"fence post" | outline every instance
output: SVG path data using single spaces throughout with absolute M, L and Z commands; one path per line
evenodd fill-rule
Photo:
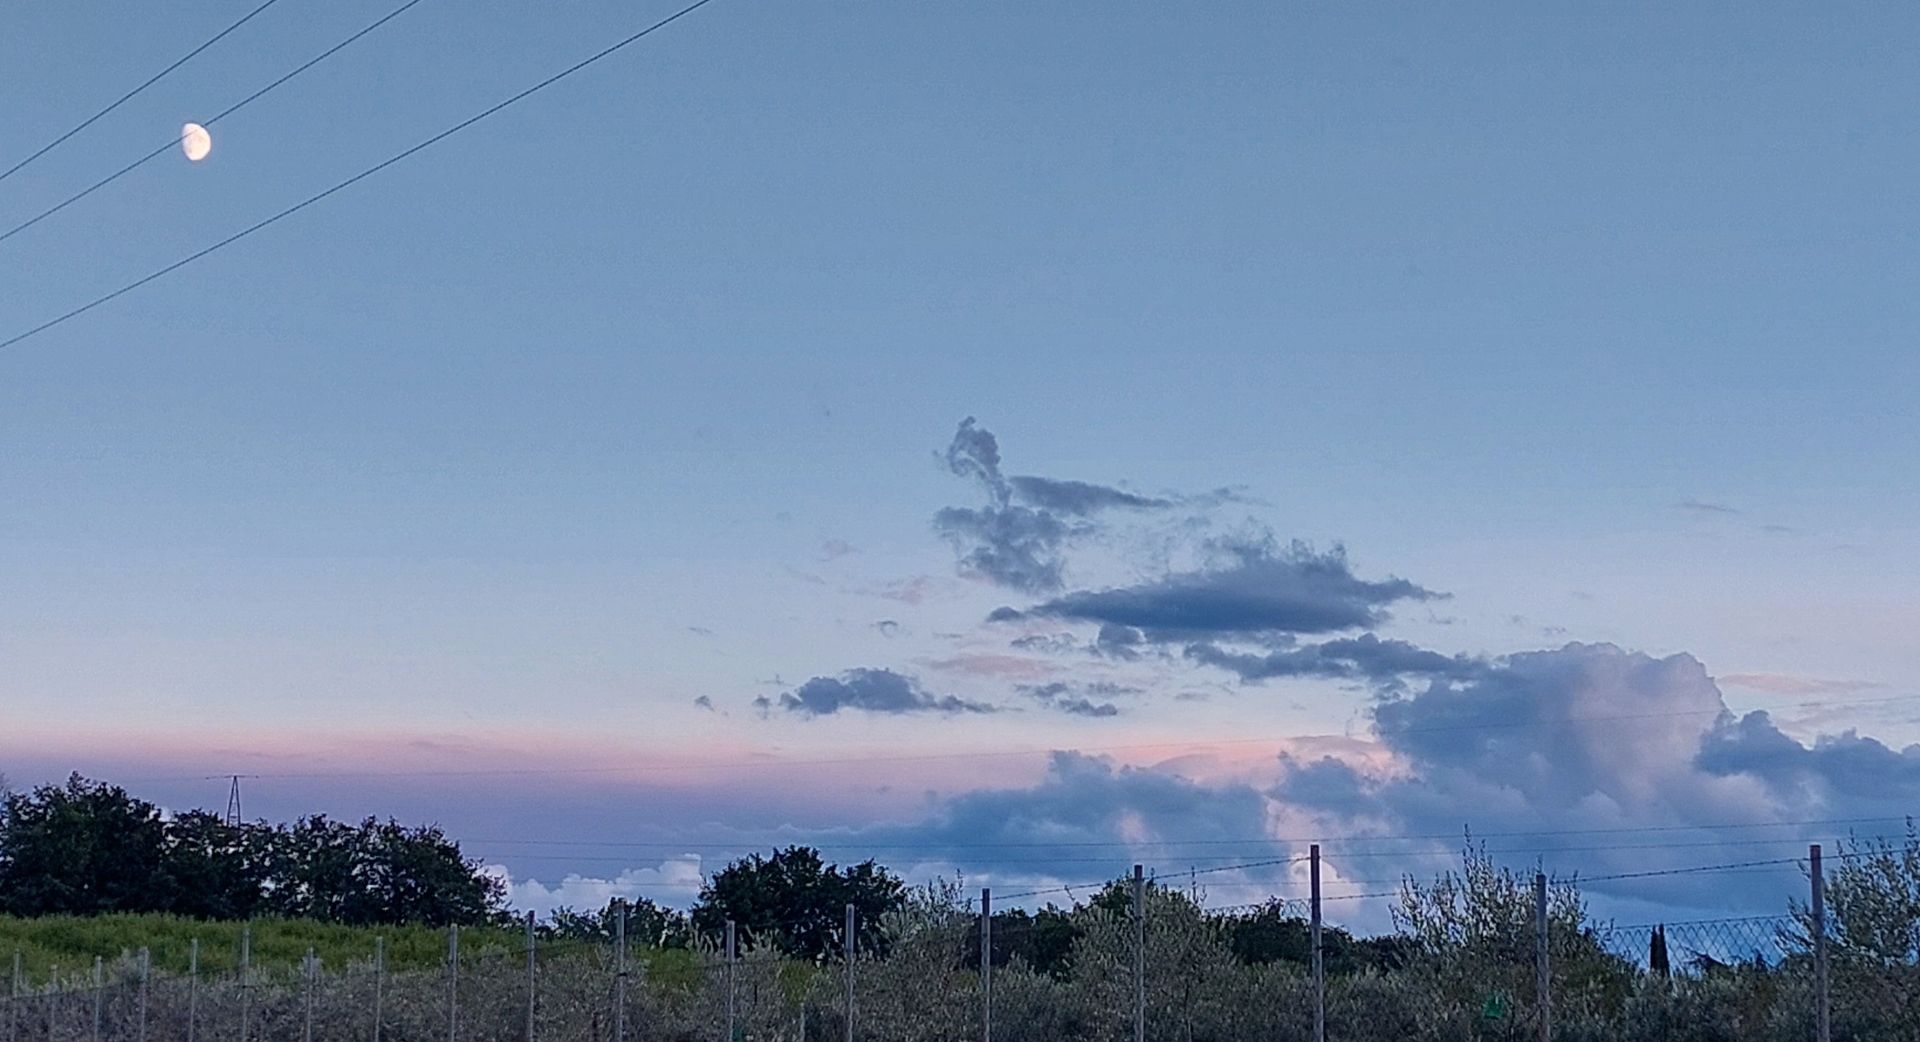
M 854 1042 L 855 1032 L 855 992 L 856 934 L 857 923 L 855 904 L 848 903 L 845 910 L 845 928 L 843 941 L 845 968 L 845 1042 Z
M 374 972 L 373 1022 L 373 1042 L 381 1042 L 383 1030 L 383 1011 L 385 960 L 385 949 L 384 936 L 380 935 L 375 937 Z
M 1547 880 L 1545 872 L 1535 872 L 1534 885 L 1537 1007 L 1539 1012 L 1539 1035 L 1541 1042 L 1550 1042 L 1552 1031 L 1552 1011 L 1548 919 Z
M 613 1042 L 625 1042 L 626 978 L 627 943 L 626 939 L 627 917 L 627 907 L 624 899 L 616 899 L 616 913 L 614 926 L 615 940 L 615 998 Z
M 196 1032 L 200 944 L 198 937 L 191 939 L 189 958 L 189 988 L 186 1035 L 187 1042 L 195 1042 Z
M 312 1042 L 313 1022 L 313 1014 L 316 962 L 314 949 L 310 946 L 307 950 L 303 963 L 303 1042 Z
M 992 901 L 990 888 L 982 888 L 981 895 L 980 931 L 981 945 L 980 956 L 981 962 L 982 1042 L 992 1042 Z
M 137 1037 L 140 1042 L 146 1042 L 148 1030 L 148 1016 L 150 983 L 150 950 L 144 947 L 140 951 L 140 977 L 138 1007 L 138 1020 Z
M 1812 939 L 1814 948 L 1816 984 L 1816 1042 L 1830 1042 L 1831 1024 L 1829 956 L 1826 932 L 1825 889 L 1821 844 L 1812 844 L 1809 849 L 1811 896 Z
M 526 1042 L 535 1042 L 535 1024 L 537 993 L 537 972 L 535 916 L 530 910 L 526 916 L 527 977 Z
M 93 1010 L 91 1036 L 92 1042 L 100 1042 L 102 1027 L 105 984 L 102 957 L 95 956 L 93 973 Z
M 251 922 L 243 925 L 239 961 L 240 1021 L 239 1042 L 248 1042 L 251 1006 Z
M 18 1042 L 18 1007 L 22 978 L 22 952 L 17 948 L 13 954 L 9 991 L 7 1002 L 8 1042 Z
M 726 1042 L 733 1042 L 736 1037 L 736 990 L 735 961 L 737 957 L 737 934 L 735 922 L 730 919 L 725 922 L 724 951 L 726 962 L 725 982 L 726 992 Z
M 1134 1042 L 1145 1042 L 1145 926 L 1146 914 L 1144 872 L 1142 864 L 1134 864 L 1132 876 L 1133 963 L 1134 1005 Z
M 47 1037 L 50 1042 L 55 1042 L 58 1034 L 58 1018 L 61 1008 L 60 998 L 63 992 L 58 964 L 52 964 L 49 969 L 45 1015 L 47 1019 Z
M 448 943 L 448 1002 L 448 1042 L 458 1042 L 458 994 L 459 972 L 459 928 L 457 924 L 449 926 Z
M 1325 1042 L 1325 994 L 1324 951 L 1322 939 L 1321 866 L 1319 844 L 1311 844 L 1310 849 L 1310 932 L 1311 966 L 1314 994 L 1314 1042 Z

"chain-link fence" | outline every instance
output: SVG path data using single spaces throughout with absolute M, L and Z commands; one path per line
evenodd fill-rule
M 801 961 L 726 933 L 676 950 L 627 943 L 622 927 L 612 939 L 572 940 L 541 936 L 528 921 L 522 945 L 476 944 L 450 929 L 439 968 L 390 971 L 381 940 L 359 958 L 329 964 L 314 955 L 266 966 L 252 960 L 246 933 L 233 952 L 175 952 L 159 963 L 144 949 L 90 965 L 22 972 L 16 957 L 0 1042 L 1061 1042 L 1198 1042 L 1250 1040 L 1425 1042 L 1546 1040 L 1880 1042 L 1920 1040 L 1920 908 L 1854 908 L 1861 896 L 1842 886 L 1839 910 L 1828 906 L 1824 872 L 1810 871 L 1806 894 L 1786 915 L 1625 925 L 1591 923 L 1572 883 L 1490 870 L 1380 893 L 1320 898 L 1316 857 L 1310 854 L 1310 893 L 1301 900 L 1209 909 L 1200 890 L 1159 886 L 1138 872 L 1065 909 L 995 910 L 990 893 L 886 921 L 873 951 L 842 946 L 832 957 Z M 1368 932 L 1335 921 L 1362 897 L 1393 902 L 1392 930 Z

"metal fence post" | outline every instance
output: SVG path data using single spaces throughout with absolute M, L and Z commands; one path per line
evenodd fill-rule
M 138 1006 L 138 1020 L 137 1037 L 140 1042 L 146 1042 L 148 1031 L 148 1016 L 150 985 L 150 969 L 151 965 L 149 949 L 143 947 L 140 951 L 140 976 Z
M 854 1042 L 855 1032 L 855 992 L 856 934 L 857 923 L 855 905 L 849 902 L 845 909 L 844 951 L 845 971 L 845 1030 L 844 1035 L 846 1042 Z
M 100 1042 L 102 1027 L 105 985 L 103 959 L 96 955 L 93 972 L 93 1003 L 91 1037 L 92 1042 Z
M 1325 991 L 1324 950 L 1322 936 L 1321 873 L 1320 846 L 1313 843 L 1310 847 L 1310 932 L 1311 966 L 1314 995 L 1314 1042 L 1325 1042 Z
M 981 1020 L 982 1042 L 992 1042 L 992 900 L 990 888 L 982 888 L 981 895 L 980 931 L 981 946 L 980 955 L 981 994 L 982 1006 Z
M 248 1042 L 249 1035 L 251 1004 L 251 923 L 243 924 L 239 962 L 240 1009 L 239 1042 Z
M 736 1037 L 736 986 L 735 963 L 737 956 L 737 934 L 735 922 L 730 919 L 725 922 L 724 953 L 726 961 L 725 981 L 726 995 L 726 1042 L 733 1042 Z
M 313 1028 L 313 1014 L 316 962 L 314 949 L 309 947 L 304 958 L 303 1003 L 303 1042 L 312 1042 Z
M 373 1042 L 381 1042 L 383 1030 L 383 1008 L 385 965 L 385 950 L 384 935 L 375 937 L 373 1016 Z
M 1829 957 L 1826 931 L 1825 890 L 1821 844 L 1812 844 L 1809 849 L 1811 897 L 1811 930 L 1814 952 L 1816 982 L 1816 1042 L 1830 1042 L 1831 1024 Z
M 199 971 L 200 942 L 198 938 L 193 938 L 190 943 L 189 961 L 188 1000 L 186 1035 L 187 1042 L 195 1042 L 196 1031 Z
M 537 994 L 537 971 L 535 917 L 533 912 L 529 911 L 526 916 L 527 974 L 526 1042 L 535 1042 L 536 1027 L 535 1022 Z
M 1534 885 L 1537 1007 L 1539 1012 L 1539 1037 L 1542 1042 L 1550 1042 L 1552 1034 L 1552 1008 L 1548 921 L 1547 878 L 1544 872 L 1536 872 Z
M 1134 864 L 1132 876 L 1132 899 L 1134 1014 L 1133 1032 L 1134 1042 L 1145 1042 L 1146 1031 L 1145 964 L 1145 925 L 1146 917 L 1144 871 L 1142 865 Z
M 626 978 L 627 942 L 626 938 L 627 922 L 627 907 L 624 899 L 616 899 L 616 913 L 614 926 L 615 940 L 615 998 L 613 1042 L 625 1042 Z
M 449 926 L 448 941 L 448 972 L 447 1029 L 448 1042 L 458 1042 L 458 995 L 459 973 L 459 928 L 457 924 Z

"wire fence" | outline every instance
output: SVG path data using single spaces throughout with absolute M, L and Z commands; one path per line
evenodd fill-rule
M 684 950 L 628 944 L 623 913 L 609 939 L 543 937 L 529 918 L 523 945 L 463 945 L 459 929 L 450 929 L 439 968 L 390 970 L 383 940 L 344 964 L 308 954 L 293 964 L 254 965 L 246 932 L 235 952 L 188 952 L 185 968 L 160 969 L 146 949 L 27 976 L 15 955 L 0 1042 L 1057 1042 L 1094 1042 L 1558 1040 L 1796 1040 L 1866 1042 L 1920 1039 L 1920 908 L 1908 909 L 1909 937 L 1836 936 L 1820 870 L 1810 872 L 1805 902 L 1784 915 L 1626 925 L 1588 923 L 1572 889 L 1541 876 L 1482 880 L 1479 889 L 1403 893 L 1393 932 L 1369 937 L 1326 920 L 1327 906 L 1353 907 L 1321 896 L 1316 851 L 1306 899 L 1209 909 L 1197 884 L 1184 891 L 1132 874 L 1069 913 L 996 912 L 993 893 L 885 922 L 871 951 L 849 942 L 869 935 L 850 907 L 834 953 L 803 960 L 751 943 L 731 927 Z

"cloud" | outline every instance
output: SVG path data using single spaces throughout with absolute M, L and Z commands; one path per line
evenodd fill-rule
M 1698 514 L 1721 515 L 1738 515 L 1742 513 L 1740 509 L 1721 503 L 1690 498 L 1674 504 L 1675 509 Z
M 1014 476 L 1008 480 L 1015 497 L 1037 508 L 1057 513 L 1085 516 L 1109 509 L 1161 509 L 1175 505 L 1173 500 L 1143 496 L 1115 488 L 1081 481 L 1054 479 L 1035 476 Z
M 1189 660 L 1228 670 L 1250 683 L 1273 678 L 1310 677 L 1337 679 L 1361 679 L 1384 685 L 1397 685 L 1408 676 L 1441 677 L 1464 681 L 1484 674 L 1491 668 L 1484 660 L 1464 655 L 1446 655 L 1398 639 L 1382 639 L 1370 632 L 1351 638 L 1340 638 L 1317 644 L 1290 646 L 1266 652 L 1234 651 L 1215 643 L 1201 642 L 1188 645 L 1184 653 Z
M 709 712 L 713 712 L 717 711 L 715 705 L 710 696 L 702 695 L 694 698 L 693 703 L 696 707 L 701 708 Z
M 1818 737 L 1809 748 L 1775 728 L 1767 711 L 1756 711 L 1718 729 L 1703 743 L 1696 762 L 1702 770 L 1717 776 L 1748 776 L 1759 780 L 1784 799 L 1798 798 L 1814 792 L 1826 803 L 1859 806 L 1867 802 L 1891 802 L 1909 809 L 1920 796 L 1920 743 L 1897 751 L 1874 739 L 1860 736 L 1852 731 Z
M 1771 693 L 1807 695 L 1844 693 L 1883 688 L 1887 685 L 1878 682 L 1852 679 L 1826 679 L 1779 673 L 1734 673 L 1721 675 L 1716 679 L 1723 685 Z
M 1279 635 L 1324 633 L 1379 625 L 1387 618 L 1386 606 L 1404 600 L 1425 601 L 1441 596 L 1404 579 L 1364 580 L 1355 576 L 1341 548 L 1319 553 L 1298 542 L 1281 549 L 1270 540 L 1215 542 L 1211 566 L 1131 586 L 1069 593 L 1022 611 L 1002 609 L 989 616 L 992 622 L 1039 616 L 1129 627 L 1155 640 L 1232 637 L 1265 638 Z
M 1065 562 L 1061 547 L 1075 528 L 1048 513 L 1019 506 L 1004 505 L 981 508 L 946 507 L 935 513 L 934 526 L 955 548 L 961 573 L 1024 592 L 1043 593 L 1062 588 Z
M 947 507 L 936 512 L 933 528 L 954 546 L 961 573 L 1026 593 L 1039 594 L 1059 590 L 1064 586 L 1065 548 L 1070 541 L 1101 531 L 1091 516 L 1111 510 L 1153 510 L 1171 507 L 1179 501 L 1145 496 L 1108 486 L 1083 481 L 1024 475 L 1009 477 L 1002 473 L 1000 451 L 996 437 L 970 416 L 961 422 L 942 457 L 949 472 L 977 483 L 989 499 L 983 507 Z
M 834 538 L 823 542 L 819 552 L 820 560 L 825 561 L 831 561 L 846 556 L 859 553 L 859 549 L 842 539 Z
M 569 874 L 550 884 L 535 878 L 514 878 L 505 866 L 496 864 L 485 866 L 482 871 L 499 879 L 506 885 L 508 902 L 518 912 L 533 912 L 539 918 L 547 918 L 558 908 L 599 911 L 615 898 L 633 900 L 644 897 L 663 904 L 679 907 L 689 906 L 697 896 L 703 883 L 701 857 L 689 854 L 662 862 L 659 866 L 627 868 L 610 878 Z
M 924 661 L 925 666 L 946 672 L 955 672 L 967 675 L 1007 679 L 1029 679 L 1047 677 L 1059 672 L 1061 668 L 1046 660 L 1003 654 L 963 653 L 946 658 Z
M 782 710 L 810 718 L 835 714 L 844 709 L 891 715 L 918 713 L 989 713 L 998 711 L 997 707 L 952 696 L 936 696 L 926 691 L 915 678 L 885 669 L 856 668 L 834 677 L 816 677 L 781 695 L 777 704 Z M 754 703 L 765 713 L 776 704 L 762 696 Z
M 1093 718 L 1107 718 L 1119 715 L 1123 711 L 1112 701 L 1097 701 L 1093 699 L 1140 694 L 1140 689 L 1106 682 L 1096 682 L 1078 685 L 1057 681 L 1040 685 L 1021 685 L 1016 690 L 1048 707 L 1065 714 Z

